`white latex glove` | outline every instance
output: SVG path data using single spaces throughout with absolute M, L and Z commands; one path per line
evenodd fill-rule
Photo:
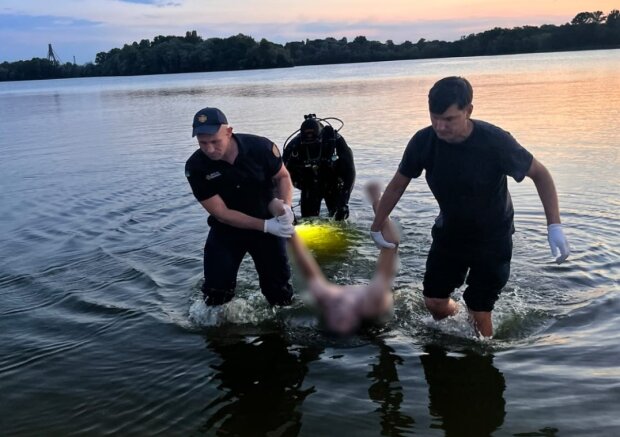
M 370 231 L 370 235 L 374 242 L 376 247 L 380 249 L 383 248 L 391 249 L 396 247 L 396 245 L 385 240 L 381 232 L 379 231 Z
M 570 254 L 570 248 L 567 240 L 564 234 L 561 224 L 552 224 L 548 226 L 548 240 L 552 255 L 555 259 L 556 263 L 560 264 L 566 260 Z
M 277 217 L 278 221 L 281 223 L 293 225 L 295 217 L 293 212 L 291 208 L 288 204 L 284 204 L 283 206 L 284 210 L 284 214 Z
M 290 238 L 294 232 L 294 228 L 292 223 L 282 222 L 277 219 L 280 219 L 275 217 L 264 221 L 264 233 L 270 233 L 279 237 Z

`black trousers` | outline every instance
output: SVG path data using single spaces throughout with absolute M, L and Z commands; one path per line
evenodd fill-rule
M 426 270 L 423 283 L 423 295 L 432 298 L 447 298 L 457 288 L 465 283 L 468 285 L 463 294 L 463 298 L 470 310 L 477 311 L 492 311 L 495 303 L 509 278 L 512 252 L 512 234 L 487 241 L 460 241 L 441 237 L 433 230 L 433 240 L 426 263 Z
M 271 305 L 285 305 L 290 304 L 292 297 L 292 287 L 290 283 L 291 271 L 287 256 L 285 239 L 266 233 L 258 231 L 241 229 L 224 226 L 211 227 L 204 249 L 204 269 L 205 281 L 203 287 L 203 292 L 207 305 L 219 305 L 231 300 L 234 295 L 238 271 L 245 254 L 249 253 L 253 260 L 259 279 L 261 291 Z

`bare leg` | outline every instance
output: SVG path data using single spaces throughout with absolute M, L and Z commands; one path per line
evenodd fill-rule
M 440 320 L 446 317 L 454 315 L 458 312 L 458 307 L 456 303 L 453 299 L 449 298 L 433 298 L 425 297 L 424 301 L 427 308 L 431 313 L 435 320 Z
M 297 233 L 294 233 L 289 240 L 289 244 L 295 257 L 296 262 L 300 269 L 302 274 L 307 281 L 318 279 L 324 281 L 326 280 L 318 264 L 302 240 Z
M 386 279 L 391 280 L 395 274 L 397 259 L 397 248 L 400 241 L 398 232 L 393 222 L 388 217 L 381 229 L 381 231 L 386 241 L 391 242 L 396 244 L 396 248 L 392 249 L 382 248 L 378 259 L 376 271 L 379 274 L 383 275 Z M 366 192 L 375 213 L 379 202 L 381 193 L 379 184 L 375 182 L 369 182 L 366 187 Z
M 455 315 L 458 311 L 458 307 L 455 301 L 450 298 L 443 299 L 437 298 L 432 298 L 424 297 L 425 304 L 435 320 L 440 320 L 446 317 Z M 492 314 L 491 312 L 481 312 L 469 310 L 469 312 L 475 332 L 484 337 L 491 337 L 493 333 Z
M 474 311 L 470 310 L 468 311 L 473 319 L 474 328 L 478 334 L 484 337 L 491 337 L 493 334 L 493 326 L 492 321 L 491 312 Z
M 393 223 L 388 216 L 381 230 L 382 234 L 387 241 L 395 243 L 396 247 L 392 249 L 382 248 L 378 258 L 375 275 L 365 294 L 362 307 L 362 313 L 365 318 L 374 318 L 382 316 L 390 310 L 393 304 L 393 295 L 391 291 L 392 283 L 394 277 L 396 273 L 398 256 L 397 250 L 400 240 L 398 231 Z M 375 213 L 379 202 L 381 193 L 381 188 L 379 184 L 375 182 L 371 182 L 366 185 L 366 193 Z

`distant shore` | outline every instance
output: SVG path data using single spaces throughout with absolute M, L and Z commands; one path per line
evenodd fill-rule
M 96 54 L 95 62 L 82 65 L 70 63 L 61 64 L 53 57 L 0 63 L 0 81 L 40 80 L 77 77 L 126 76 L 219 71 L 232 71 L 314 65 L 475 56 L 482 56 L 620 48 L 620 11 L 614 9 L 606 16 L 599 11 L 578 13 L 571 22 L 561 25 L 524 26 L 510 29 L 496 28 L 475 34 L 471 34 L 451 42 L 421 39 L 414 43 L 406 41 L 398 45 L 389 40 L 384 43 L 359 36 L 350 41 L 346 38 L 329 38 L 286 43 L 282 45 L 263 39 L 258 42 L 249 36 L 240 34 L 226 38 L 215 38 L 203 39 L 194 31 L 189 31 L 183 36 L 157 36 L 151 41 L 146 39 Z

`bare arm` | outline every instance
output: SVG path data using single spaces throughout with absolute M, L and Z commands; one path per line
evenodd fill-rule
M 210 215 L 214 216 L 217 220 L 223 223 L 237 228 L 265 231 L 265 220 L 253 217 L 236 210 L 229 209 L 223 200 L 218 194 L 211 197 L 200 202 L 200 203 Z M 272 178 L 276 187 L 278 197 L 282 199 L 290 206 L 292 202 L 292 185 L 289 173 L 283 164 L 279 170 Z M 273 214 L 272 208 L 270 203 L 269 208 Z
M 550 173 L 544 165 L 534 158 L 530 167 L 526 175 L 533 180 L 534 183 L 543 206 L 548 225 L 561 223 L 558 198 L 554 182 Z
M 291 206 L 292 202 L 292 197 L 293 187 L 290 175 L 284 164 L 282 165 L 279 171 L 273 177 L 274 185 L 275 183 L 277 193 L 276 196 L 284 201 L 287 205 Z
M 302 274 L 307 281 L 314 279 L 326 280 L 317 262 L 301 238 L 297 233 L 294 233 L 289 240 L 289 243 L 293 253 L 296 262 L 299 267 Z
M 375 212 L 375 218 L 371 226 L 371 231 L 380 231 L 389 215 L 399 200 L 410 182 L 411 179 L 398 172 L 397 171 L 387 186 L 380 200 Z

